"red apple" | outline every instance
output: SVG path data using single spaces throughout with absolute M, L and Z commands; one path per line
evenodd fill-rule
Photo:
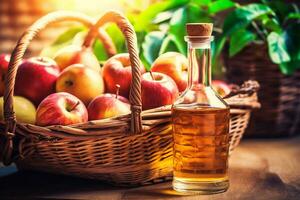
M 104 91 L 104 83 L 101 75 L 93 70 L 87 67 L 86 67 L 82 64 L 75 64 L 68 67 L 64 70 L 62 71 L 57 80 L 56 85 L 56 91 L 59 92 L 67 92 L 74 95 L 78 98 L 87 106 L 90 102 L 92 100 L 97 96 L 103 93 Z
M 75 64 L 82 64 L 87 67 L 97 71 L 98 72 L 100 72 L 100 65 L 96 57 L 92 51 L 91 48 L 83 47 L 72 45 L 66 47 L 59 50 L 55 56 L 54 60 L 56 61 L 61 71 L 68 67 L 69 66 Z
M 8 67 L 10 60 L 10 55 L 8 54 L 1 54 L 0 57 L 0 96 L 3 96 L 4 95 L 5 81 L 5 77 L 7 73 Z
M 213 80 L 212 82 L 212 86 L 215 91 L 222 97 L 224 97 L 230 93 L 231 92 L 231 88 L 230 87 L 226 82 L 219 80 Z
M 119 94 L 113 94 L 107 93 L 101 95 L 97 97 L 89 104 L 88 109 L 89 120 L 96 120 L 101 119 L 108 118 L 124 114 L 130 113 L 130 104 L 128 100 L 124 97 L 117 95 Z
M 116 84 L 120 85 L 120 95 L 125 97 L 128 98 L 129 94 L 132 77 L 131 69 L 131 65 L 128 53 L 124 53 L 122 54 L 118 54 L 110 58 L 104 65 L 102 69 L 103 70 L 102 72 L 106 88 L 106 92 L 111 93 L 116 93 Z M 141 73 L 142 73 L 146 72 L 143 66 L 141 66 Z
M 88 121 L 88 115 L 87 110 L 84 104 L 76 97 L 70 94 L 63 92 L 59 93 L 55 93 L 50 95 L 43 100 L 38 107 L 36 117 L 36 124 L 40 126 L 59 125 L 67 125 L 86 122 Z
M 52 59 L 44 57 L 34 57 L 25 61 L 19 66 L 16 77 L 15 88 L 15 95 L 22 96 L 30 100 L 37 106 L 44 98 L 50 94 L 55 92 L 55 83 L 59 74 L 59 69 L 55 62 Z
M 172 78 L 175 82 L 179 90 L 179 92 L 182 92 L 187 86 L 188 77 L 187 76 L 188 65 L 188 61 L 186 57 L 183 55 L 179 53 L 175 52 L 168 52 L 161 55 L 156 59 L 152 65 L 151 70 L 153 72 L 159 72 L 167 75 Z
M 142 87 L 142 109 L 145 110 L 171 104 L 175 101 L 178 96 L 179 92 L 176 84 L 173 80 L 173 79 L 166 75 L 158 72 L 152 72 L 152 76 L 151 77 L 151 73 L 146 73 L 142 75 L 141 85 Z

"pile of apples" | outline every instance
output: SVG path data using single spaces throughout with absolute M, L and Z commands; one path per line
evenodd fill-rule
M 107 60 L 101 68 L 96 57 L 90 48 L 74 46 L 69 46 L 58 51 L 54 59 L 43 57 L 33 57 L 28 59 L 24 59 L 18 69 L 16 77 L 15 86 L 14 108 L 19 122 L 35 124 L 42 126 L 57 125 L 66 125 L 107 118 L 130 113 L 129 93 L 132 76 L 129 55 L 126 53 L 118 54 Z M 158 57 L 152 65 L 150 72 L 146 72 L 145 68 L 141 65 L 142 81 L 141 79 L 142 93 L 142 109 L 144 110 L 172 104 L 181 92 L 185 90 L 187 86 L 187 74 L 188 62 L 186 57 L 178 53 L 172 52 L 168 52 Z M 0 96 L 4 95 L 4 78 L 6 74 L 10 56 L 3 54 L 0 57 Z M 220 80 L 215 83 L 217 91 L 224 95 L 230 92 L 230 87 L 225 83 Z M 0 117 L 3 118 L 3 97 L 0 100 Z

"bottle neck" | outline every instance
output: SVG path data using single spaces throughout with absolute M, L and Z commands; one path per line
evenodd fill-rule
M 210 39 L 209 41 L 203 42 L 198 42 L 188 41 L 188 57 L 189 61 L 188 86 L 190 88 L 202 86 L 206 87 L 211 85 L 211 58 Z

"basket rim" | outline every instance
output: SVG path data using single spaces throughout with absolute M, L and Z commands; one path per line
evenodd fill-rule
M 40 136 L 52 138 L 65 138 L 82 140 L 92 138 L 115 137 L 134 135 L 137 134 L 130 134 L 131 113 L 128 113 L 114 117 L 98 120 L 94 120 L 82 123 L 67 125 L 62 125 L 40 126 L 34 124 L 22 123 L 16 121 L 17 131 L 18 132 L 25 136 L 29 133 L 30 136 Z M 230 105 L 235 105 L 230 108 L 230 115 L 243 115 L 249 113 L 253 109 L 260 105 L 257 100 L 256 88 L 249 87 L 253 82 L 246 81 L 241 87 L 234 85 L 236 91 L 233 91 L 233 97 L 229 94 L 225 101 Z M 159 125 L 170 122 L 171 110 L 172 105 L 169 105 L 147 110 L 141 111 L 141 118 L 142 128 L 141 135 L 145 134 Z
M 41 136 L 47 138 L 56 138 L 76 140 L 94 139 L 98 139 L 110 137 L 117 137 L 126 136 L 126 137 L 143 135 L 147 134 L 152 131 L 160 125 L 170 122 L 171 110 L 170 106 L 164 106 L 155 109 L 149 110 L 142 112 L 142 132 L 136 135 L 130 134 L 130 130 L 129 126 L 130 120 L 130 114 L 127 114 L 112 118 L 91 121 L 84 123 L 69 125 L 65 126 L 61 125 L 56 125 L 48 126 L 44 127 L 32 124 L 21 123 L 17 122 L 17 128 L 16 132 L 26 137 Z M 234 108 L 230 110 L 230 115 L 244 115 L 252 111 L 248 108 L 244 109 L 240 109 Z M 114 122 L 119 121 L 120 123 L 117 122 L 116 126 L 110 126 L 110 124 Z M 98 127 L 102 127 L 101 131 Z

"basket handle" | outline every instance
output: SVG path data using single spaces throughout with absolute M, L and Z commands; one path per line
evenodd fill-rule
M 5 130 L 2 136 L 4 139 L 2 146 L 1 144 L 0 160 L 2 160 L 4 164 L 10 164 L 12 160 L 13 147 L 13 143 L 12 139 L 14 135 L 16 127 L 16 118 L 13 106 L 13 100 L 15 80 L 18 67 L 20 64 L 25 52 L 28 47 L 30 43 L 38 33 L 48 25 L 55 22 L 67 21 L 76 21 L 81 23 L 89 27 L 91 27 L 95 22 L 94 20 L 86 15 L 80 13 L 69 11 L 57 11 L 46 15 L 38 20 L 23 33 L 12 53 L 5 82 L 4 101 L 4 108 Z M 115 47 L 111 39 L 103 29 L 97 29 L 95 34 L 102 40 L 103 44 L 108 51 L 108 55 L 114 55 L 116 52 Z
M 111 22 L 116 23 L 122 32 L 125 37 L 126 41 L 132 69 L 132 76 L 130 92 L 129 98 L 131 106 L 131 133 L 136 134 L 140 133 L 142 131 L 141 118 L 141 105 L 142 107 L 141 98 L 141 79 L 140 64 L 139 53 L 137 43 L 137 39 L 136 34 L 131 23 L 129 22 L 127 18 L 120 13 L 116 11 L 109 11 L 102 16 L 94 25 L 90 30 L 83 45 L 88 46 L 92 43 L 96 35 L 97 29 L 107 23 Z

